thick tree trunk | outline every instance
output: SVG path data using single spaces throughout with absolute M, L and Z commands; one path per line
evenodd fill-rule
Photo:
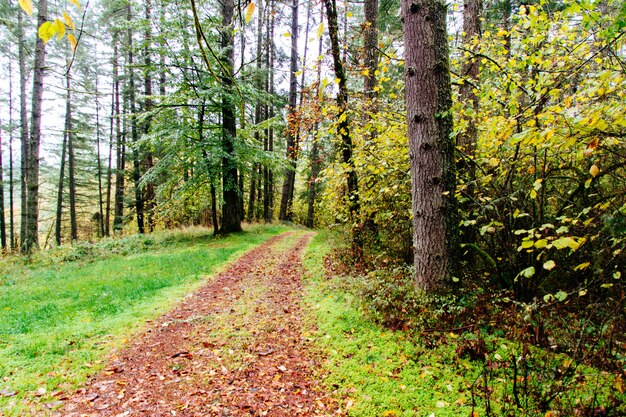
M 340 54 L 340 47 L 339 43 L 336 5 L 335 0 L 324 0 L 327 15 L 328 25 L 328 30 L 331 42 L 331 50 L 333 58 L 334 70 L 338 83 L 337 105 L 339 109 L 338 114 L 337 133 L 340 138 L 341 161 L 346 165 L 346 179 L 347 187 L 348 207 L 352 224 L 353 242 L 353 250 L 357 258 L 361 257 L 362 243 L 360 231 L 360 227 L 356 224 L 359 220 L 360 205 L 358 191 L 358 180 L 357 175 L 352 157 L 353 151 L 352 139 L 350 133 L 350 125 L 347 112 L 348 106 L 348 99 L 347 80 Z
M 117 33 L 113 33 L 113 67 L 114 95 L 113 99 L 115 103 L 116 147 L 115 194 L 115 202 L 113 228 L 114 234 L 121 233 L 123 226 L 124 193 L 125 185 L 125 135 L 122 134 L 121 123 L 120 98 L 120 85 L 119 74 L 118 38 Z
M 58 246 L 62 244 L 62 225 L 63 203 L 63 199 L 65 176 L 65 170 L 68 135 L 67 127 L 64 131 L 61 154 L 60 168 L 58 185 L 57 192 L 56 221 L 55 219 L 55 240 Z
M 222 148 L 224 155 L 222 162 L 223 184 L 223 200 L 221 233 L 237 232 L 242 230 L 241 223 L 239 185 L 235 151 L 236 129 L 235 108 L 232 97 L 234 78 L 233 70 L 234 54 L 234 40 L 232 29 L 234 10 L 234 0 L 223 0 L 221 7 L 222 19 L 221 46 L 226 51 L 222 63 L 222 84 L 225 91 L 222 97 Z
M 29 131 L 27 109 L 27 81 L 28 75 L 26 67 L 26 59 L 24 25 L 21 11 L 18 15 L 18 49 L 19 65 L 20 87 L 20 135 L 21 145 L 20 178 L 21 201 L 20 212 L 20 251 L 25 245 L 26 236 L 27 192 L 27 171 Z
M 45 44 L 41 38 L 37 37 L 35 49 L 32 103 L 30 136 L 28 144 L 26 185 L 27 189 L 26 204 L 26 216 L 25 235 L 22 247 L 22 253 L 29 253 L 34 249 L 38 249 L 39 191 L 39 155 L 41 135 L 41 127 L 43 95 L 43 87 L 45 67 L 45 59 L 46 55 Z M 48 7 L 47 0 L 40 0 L 38 4 L 38 27 L 47 22 Z
M 70 216 L 70 225 L 71 237 L 72 243 L 78 239 L 77 232 L 76 196 L 75 163 L 74 140 L 71 106 L 71 85 L 69 71 L 66 75 L 67 98 L 66 105 L 66 114 L 65 129 L 67 133 L 68 166 L 68 176 Z
M 279 220 L 284 221 L 291 221 L 293 216 L 292 209 L 295 183 L 296 167 L 298 151 L 296 141 L 296 122 L 297 92 L 298 49 L 298 0 L 292 0 L 291 42 L 290 73 L 289 103 L 288 108 L 287 148 L 286 155 L 288 162 L 288 166 L 283 183 L 279 216 Z
M 456 226 L 454 144 L 450 136 L 452 130 L 451 99 L 451 88 L 449 72 L 446 19 L 446 6 L 443 0 L 403 0 L 402 8 L 404 20 L 406 83 L 406 100 L 412 187 L 412 204 L 413 208 L 415 281 L 416 287 L 425 291 L 431 291 L 441 287 L 447 278 L 454 275 L 458 242 Z
M 377 81 L 376 72 L 378 68 L 378 0 L 365 0 L 364 5 L 365 22 L 364 39 L 364 61 L 366 73 L 364 80 L 364 93 L 369 102 L 367 111 L 371 112 L 376 112 L 375 103 L 373 103 L 377 95 L 376 89 Z
M 115 82 L 112 82 L 111 87 L 111 110 L 110 115 L 109 138 L 109 146 L 108 159 L 107 172 L 106 195 L 106 208 L 104 224 L 105 224 L 105 236 L 110 236 L 110 218 L 112 194 L 112 173 L 113 167 L 112 165 L 113 145 L 115 141 L 114 136 L 115 110 Z

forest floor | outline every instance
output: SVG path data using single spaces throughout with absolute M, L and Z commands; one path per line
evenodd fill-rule
M 302 297 L 302 253 L 313 233 L 297 231 L 276 236 L 247 253 L 198 290 L 188 296 L 171 311 L 151 322 L 147 328 L 126 346 L 112 354 L 104 371 L 92 377 L 85 386 L 66 399 L 58 415 L 73 416 L 256 416 L 336 415 L 341 413 L 338 405 L 324 390 L 320 382 L 322 369 L 314 347 L 304 331 L 300 301 Z

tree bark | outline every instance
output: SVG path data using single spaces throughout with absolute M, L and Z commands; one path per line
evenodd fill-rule
M 26 217 L 25 234 L 21 251 L 28 254 L 39 247 L 38 241 L 39 199 L 39 155 L 41 135 L 41 127 L 43 95 L 43 88 L 46 52 L 43 40 L 37 36 L 35 51 L 33 85 L 30 138 L 28 142 L 26 182 L 27 191 L 26 200 Z M 40 0 L 38 4 L 38 27 L 47 22 L 48 7 L 47 0 Z
M 365 22 L 364 39 L 364 53 L 365 57 L 364 61 L 366 72 L 364 79 L 364 91 L 365 95 L 368 100 L 369 112 L 374 112 L 378 109 L 372 107 L 377 94 L 376 90 L 377 82 L 376 72 L 378 68 L 378 0 L 365 0 L 364 5 Z
M 13 155 L 13 140 L 14 138 L 13 133 L 14 129 L 13 118 L 13 81 L 12 83 L 13 71 L 12 62 L 9 60 L 9 214 L 10 218 L 9 223 L 9 237 L 10 241 L 9 248 L 12 253 L 15 249 L 14 208 L 14 178 Z
M 287 143 L 286 155 L 288 162 L 288 167 L 285 176 L 282 189 L 281 202 L 279 213 L 279 220 L 284 221 L 291 221 L 293 217 L 292 209 L 295 184 L 296 167 L 298 152 L 296 141 L 296 129 L 297 87 L 298 53 L 298 0 L 292 0 L 291 40 L 290 75 L 289 102 L 287 110 L 288 114 Z
M 222 158 L 223 192 L 222 223 L 220 233 L 241 232 L 241 221 L 239 187 L 238 175 L 235 150 L 234 146 L 237 134 L 236 129 L 235 108 L 232 97 L 234 81 L 233 67 L 234 59 L 234 40 L 232 28 L 235 4 L 233 0 L 223 0 L 221 7 L 222 21 L 221 46 L 225 52 L 222 61 L 222 84 L 225 91 L 222 96 L 222 149 L 225 156 Z
M 152 94 L 152 72 L 151 49 L 152 38 L 151 25 L 151 0 L 145 0 L 145 13 L 146 27 L 144 35 L 144 63 L 145 67 L 144 88 L 145 100 L 144 111 L 149 113 L 152 109 L 153 103 L 151 98 Z M 154 182 L 150 180 L 146 183 L 145 200 L 145 209 L 148 231 L 152 232 L 154 228 L 155 193 Z M 146 167 L 146 172 L 150 170 L 154 165 L 152 152 L 148 149 L 146 152 L 146 157 L 145 161 Z M 148 134 L 150 130 L 151 120 L 150 116 L 146 118 L 144 126 L 144 134 Z
M 273 99 L 274 94 L 274 72 L 275 50 L 274 36 L 275 28 L 275 21 L 274 17 L 275 11 L 275 0 L 269 0 L 269 14 L 267 20 L 267 34 L 266 67 L 268 71 L 266 90 Z M 272 168 L 264 167 L 263 206 L 263 215 L 265 222 L 269 223 L 273 220 L 274 206 L 274 181 Z M 267 153 L 271 155 L 273 153 L 274 139 L 273 127 L 271 125 L 267 130 L 265 139 L 264 148 Z M 274 112 L 273 102 L 270 102 L 265 109 L 265 120 L 274 117 Z
M 130 109 L 131 137 L 133 145 L 133 174 L 135 201 L 135 205 L 138 233 L 145 234 L 144 219 L 144 198 L 143 193 L 140 187 L 140 180 L 141 176 L 140 167 L 139 137 L 136 116 L 137 112 L 136 103 L 135 78 L 134 71 L 134 50 L 133 34 L 130 25 L 132 21 L 132 4 L 128 1 L 127 10 L 127 21 L 129 24 L 127 31 L 127 68 L 126 68 L 128 79 L 128 94 Z
M 66 102 L 66 114 L 65 129 L 67 133 L 68 166 L 69 195 L 70 217 L 70 230 L 72 243 L 78 239 L 77 232 L 76 197 L 75 163 L 74 140 L 72 119 L 71 94 L 71 82 L 69 71 L 66 75 L 67 101 Z
M 26 59 L 24 27 L 22 13 L 18 12 L 18 48 L 19 64 L 20 86 L 20 135 L 21 145 L 20 178 L 21 201 L 20 212 L 20 250 L 25 247 L 26 239 L 26 227 L 27 223 L 26 219 L 27 211 L 27 186 L 28 152 L 29 130 L 27 108 L 27 81 L 28 75 L 26 67 Z
M 104 201 L 102 179 L 101 143 L 101 139 L 99 109 L 99 93 L 98 72 L 96 69 L 95 76 L 95 97 L 96 119 L 96 136 L 97 166 L 98 188 L 99 218 L 98 217 L 99 237 L 105 237 L 105 229 L 104 222 L 105 218 L 104 213 Z
M 63 193 L 65 178 L 65 169 L 68 131 L 67 128 L 64 131 L 62 145 L 59 178 L 57 192 L 56 220 L 55 223 L 55 240 L 58 246 L 62 244 L 62 225 L 63 203 Z
M 433 291 L 441 288 L 445 281 L 455 273 L 456 256 L 458 243 L 455 198 L 455 180 L 454 143 L 450 136 L 452 131 L 451 98 L 451 88 L 449 72 L 446 19 L 447 8 L 443 0 L 403 0 L 402 7 L 404 22 L 406 81 L 406 98 L 410 164 L 412 184 L 413 237 L 414 243 L 415 284 L 417 288 L 426 291 Z
M 113 35 L 113 69 L 114 95 L 113 99 L 115 103 L 116 147 L 115 194 L 115 206 L 113 226 L 114 233 L 121 233 L 123 226 L 124 192 L 125 188 L 125 135 L 122 134 L 121 123 L 120 98 L 119 60 L 118 49 L 118 35 L 116 31 Z
M 7 248 L 6 223 L 5 213 L 4 196 L 4 184 L 3 173 L 4 167 L 2 157 L 2 135 L 0 130 L 0 246 L 3 252 L 6 252 Z

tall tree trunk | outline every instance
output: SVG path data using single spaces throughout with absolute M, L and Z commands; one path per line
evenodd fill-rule
M 125 180 L 125 134 L 123 135 L 121 127 L 120 94 L 119 64 L 118 45 L 118 34 L 114 31 L 113 38 L 113 77 L 115 90 L 113 99 L 115 103 L 116 145 L 116 167 L 115 174 L 116 178 L 115 185 L 115 207 L 113 227 L 114 233 L 121 233 L 123 226 L 123 219 Z
M 312 229 L 315 225 L 315 205 L 317 194 L 317 180 L 320 170 L 319 147 L 319 141 L 320 135 L 318 131 L 318 123 L 316 122 L 312 131 L 315 132 L 311 147 L 311 152 L 310 156 L 311 162 L 311 177 L 309 181 L 309 186 L 308 205 L 306 226 Z M 320 97 L 321 70 L 322 62 L 323 38 L 320 36 L 318 47 L 318 61 L 316 71 L 317 69 L 316 97 Z M 324 22 L 324 6 L 322 5 L 320 12 L 320 22 Z
M 3 173 L 4 167 L 2 157 L 2 135 L 0 129 L 0 246 L 3 252 L 6 252 L 7 248 L 6 223 L 5 213 L 4 198 L 4 184 Z
M 340 138 L 340 145 L 342 160 L 346 167 L 346 176 L 348 204 L 353 236 L 353 249 L 357 258 L 361 256 L 362 243 L 361 239 L 360 228 L 357 224 L 360 210 L 358 190 L 358 180 L 352 156 L 353 152 L 353 147 L 347 110 L 348 100 L 347 80 L 340 54 L 340 48 L 338 36 L 338 30 L 336 4 L 335 0 L 324 0 L 327 14 L 328 26 L 328 30 L 331 42 L 331 49 L 333 58 L 334 70 L 338 83 L 339 90 L 337 97 L 338 114 L 337 133 Z
M 70 225 L 71 237 L 72 243 L 78 239 L 77 232 L 76 197 L 75 163 L 74 140 L 71 106 L 71 82 L 69 71 L 66 75 L 66 84 L 67 92 L 66 111 L 65 130 L 67 134 L 68 166 L 68 176 L 70 216 Z
M 27 189 L 26 204 L 26 219 L 25 236 L 22 248 L 22 253 L 29 253 L 34 249 L 38 248 L 39 192 L 39 155 L 41 135 L 41 127 L 43 95 L 43 87 L 46 55 L 45 44 L 41 38 L 37 37 L 35 49 L 33 84 L 30 137 L 28 144 L 26 182 Z M 38 27 L 47 22 L 48 7 L 47 0 L 40 0 L 38 4 Z
M 9 225 L 9 236 L 10 242 L 9 247 L 11 252 L 14 252 L 15 248 L 14 209 L 14 178 L 13 155 L 13 142 L 14 138 L 13 134 L 14 130 L 13 115 L 13 84 L 12 79 L 13 75 L 12 62 L 9 60 L 9 214 L 10 218 Z
M 66 156 L 68 136 L 68 132 L 67 127 L 64 131 L 63 138 L 61 154 L 60 169 L 57 193 L 56 219 L 55 224 L 55 238 L 57 245 L 62 245 L 62 225 L 63 203 L 63 193 L 65 178 L 65 170 Z
M 27 211 L 27 187 L 28 151 L 29 131 L 27 109 L 27 83 L 28 75 L 26 67 L 26 56 L 25 45 L 26 43 L 24 31 L 23 15 L 20 11 L 18 14 L 18 49 L 19 65 L 20 87 L 20 135 L 21 145 L 20 178 L 21 201 L 20 212 L 20 250 L 24 249 L 26 241 L 26 227 L 27 223 L 26 219 Z
M 446 18 L 447 8 L 443 0 L 403 0 L 402 7 L 404 22 L 406 81 L 406 98 L 412 194 L 415 283 L 417 288 L 426 291 L 432 291 L 441 287 L 446 279 L 452 277 L 455 271 L 458 242 L 457 231 L 457 216 L 455 202 L 455 180 L 454 143 L 452 139 L 451 88 L 449 72 Z
M 266 90 L 271 98 L 265 109 L 265 120 L 274 117 L 273 97 L 274 95 L 274 72 L 275 50 L 274 36 L 275 30 L 275 0 L 269 0 L 269 14 L 267 18 L 267 34 L 266 66 L 268 73 Z M 273 220 L 274 206 L 274 185 L 273 170 L 268 167 L 264 167 L 264 181 L 263 192 L 264 196 L 263 203 L 263 215 L 265 222 L 270 222 Z M 273 142 L 274 136 L 273 127 L 269 126 L 266 133 L 264 148 L 267 153 L 271 155 L 273 152 Z
M 96 69 L 95 76 L 95 97 L 96 119 L 96 134 L 97 166 L 98 188 L 99 218 L 98 217 L 99 233 L 99 237 L 105 237 L 105 228 L 104 223 L 105 219 L 104 212 L 104 201 L 102 179 L 101 143 L 101 138 L 99 110 L 99 93 L 98 72 Z
M 222 97 L 222 150 L 225 155 L 222 159 L 223 187 L 223 200 L 221 233 L 228 233 L 241 231 L 240 195 L 235 150 L 236 130 L 235 107 L 233 101 L 233 95 L 234 75 L 233 71 L 234 55 L 234 40 L 232 28 L 235 4 L 233 0 L 224 0 L 221 5 L 222 22 L 221 41 L 221 46 L 225 52 L 222 62 L 222 84 L 225 91 Z
M 376 72 L 378 68 L 378 0 L 365 0 L 364 5 L 365 22 L 364 41 L 364 53 L 365 57 L 364 61 L 366 73 L 364 80 L 364 91 L 365 95 L 368 100 L 369 112 L 373 113 L 377 111 L 374 101 L 377 95 L 376 89 L 377 81 Z
M 480 63 L 479 59 L 474 56 L 470 55 L 463 64 L 462 75 L 467 79 L 460 87 L 460 97 L 461 101 L 470 107 L 473 114 L 463 116 L 463 119 L 467 121 L 467 127 L 465 131 L 457 137 L 457 145 L 469 158 L 473 157 L 475 151 L 478 133 L 475 119 L 475 115 L 478 111 L 479 101 L 475 92 L 476 84 L 478 80 Z M 464 48 L 472 51 L 472 39 L 481 35 L 482 0 L 465 0 L 463 15 Z M 469 180 L 473 180 L 473 164 L 467 162 L 463 168 L 466 173 L 469 174 Z
M 136 116 L 137 114 L 134 68 L 134 55 L 133 34 L 130 25 L 132 21 L 132 5 L 130 1 L 127 6 L 127 21 L 129 24 L 127 31 L 127 68 L 126 68 L 128 79 L 128 94 L 130 110 L 131 138 L 133 145 L 133 174 L 135 201 L 135 205 L 138 233 L 142 234 L 145 233 L 144 220 L 144 202 L 143 193 L 140 187 L 141 172 L 140 171 L 140 159 L 139 140 Z
M 145 112 L 150 112 L 153 105 L 151 97 L 152 95 L 152 72 L 151 49 L 152 38 L 151 25 L 151 0 L 145 0 L 145 13 L 146 27 L 144 37 L 144 63 L 145 67 L 144 88 L 144 93 L 146 97 L 144 108 Z M 145 200 L 145 209 L 147 221 L 148 231 L 152 232 L 154 228 L 155 190 L 153 181 L 149 180 L 146 185 Z M 146 172 L 150 170 L 154 165 L 152 152 L 148 149 L 146 152 Z M 151 117 L 147 117 L 144 126 L 144 132 L 147 136 L 149 132 L 151 123 Z
M 293 216 L 292 211 L 295 181 L 297 157 L 296 134 L 296 126 L 297 86 L 298 54 L 298 0 L 292 0 L 291 42 L 290 73 L 289 101 L 288 110 L 287 149 L 286 154 L 288 162 L 288 168 L 285 174 L 282 190 L 281 203 L 279 214 L 279 220 L 284 221 L 291 221 Z
M 105 228 L 104 232 L 106 237 L 110 236 L 110 220 L 112 193 L 112 161 L 114 138 L 114 129 L 115 107 L 115 82 L 112 83 L 111 100 L 110 127 L 109 128 L 109 145 L 107 169 L 106 190 L 106 207 L 104 224 Z

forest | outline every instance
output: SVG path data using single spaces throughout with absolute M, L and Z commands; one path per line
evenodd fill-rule
M 110 413 L 79 387 L 99 372 L 118 374 L 97 346 L 124 346 L 143 323 L 166 319 L 187 291 L 201 289 L 201 279 L 232 265 L 235 284 L 215 278 L 213 302 L 188 307 L 206 313 L 225 306 L 230 288 L 256 316 L 233 329 L 261 333 L 267 318 L 246 297 L 257 295 L 293 318 L 275 326 L 305 340 L 288 358 L 319 354 L 320 389 L 319 397 L 293 401 L 301 415 L 408 416 L 620 416 L 626 414 L 626 252 L 626 3 L 619 0 L 188 0 L 8 0 L 0 4 L 0 320 L 0 415 Z M 249 336 L 241 336 L 246 347 L 211 371 L 217 380 L 241 390 L 233 403 L 189 400 L 181 415 L 297 415 L 272 408 L 275 401 L 251 399 L 247 379 L 233 376 L 248 364 Z M 279 373 L 267 386 L 280 382 L 299 387 L 308 370 L 291 371 L 291 362 L 273 362 L 281 348 L 258 348 L 255 358 Z M 223 318 L 216 340 L 197 342 L 205 348 L 225 349 L 229 320 Z M 246 261 L 267 276 L 256 284 L 240 264 Z M 190 348 L 183 346 L 169 358 L 191 358 Z

